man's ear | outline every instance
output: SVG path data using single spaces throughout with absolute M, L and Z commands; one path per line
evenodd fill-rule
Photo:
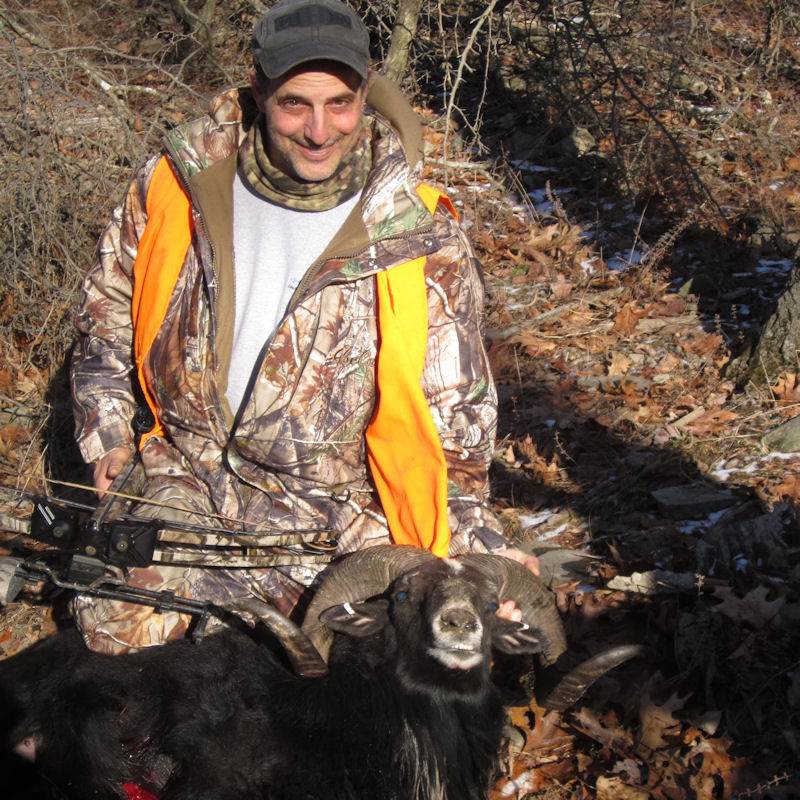
M 380 631 L 388 622 L 388 601 L 384 599 L 352 604 L 348 603 L 331 607 L 320 614 L 319 619 L 333 631 L 358 638 L 364 638 Z
M 263 88 L 261 85 L 257 74 L 255 68 L 251 68 L 249 72 L 249 80 L 252 94 L 258 108 L 262 110 L 265 99 Z
M 536 653 L 542 651 L 542 642 L 536 630 L 525 623 L 512 621 L 497 617 L 492 622 L 492 646 L 502 652 L 513 655 L 517 654 Z

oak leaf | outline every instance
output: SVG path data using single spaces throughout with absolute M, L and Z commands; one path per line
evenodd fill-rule
M 646 310 L 642 309 L 638 309 L 631 303 L 626 303 L 616 316 L 613 324 L 612 331 L 627 335 L 632 334 L 638 323 L 646 314 Z
M 623 375 L 627 373 L 631 366 L 631 359 L 621 352 L 616 351 L 612 351 L 610 360 L 608 364 L 608 375 Z
M 786 602 L 786 597 L 779 596 L 772 600 L 766 600 L 771 590 L 763 586 L 757 587 L 749 592 L 743 597 L 739 598 L 731 587 L 718 586 L 714 588 L 714 596 L 724 601 L 712 608 L 712 612 L 721 613 L 735 622 L 749 624 L 756 628 L 761 628 L 768 624 L 778 613 Z

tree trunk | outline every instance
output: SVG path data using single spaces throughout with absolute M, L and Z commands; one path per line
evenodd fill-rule
M 765 323 L 757 345 L 742 366 L 740 382 L 750 380 L 758 384 L 774 381 L 782 372 L 800 372 L 800 264 L 796 264 L 785 290 L 772 314 Z
M 398 6 L 391 38 L 389 51 L 384 62 L 383 74 L 394 82 L 399 82 L 404 75 L 407 67 L 410 45 L 416 33 L 421 8 L 423 0 L 398 0 Z

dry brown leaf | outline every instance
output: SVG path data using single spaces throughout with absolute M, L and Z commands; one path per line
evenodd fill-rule
M 620 777 L 616 776 L 599 776 L 596 781 L 596 796 L 597 800 L 648 800 L 651 796 L 650 792 L 640 787 L 631 786 L 624 783 Z
M 574 287 L 574 284 L 565 280 L 562 275 L 559 274 L 557 281 L 550 284 L 550 288 L 552 295 L 555 300 L 564 300 L 570 295 Z
M 682 361 L 672 353 L 667 353 L 659 362 L 655 368 L 655 372 L 662 374 L 669 373 L 679 366 Z
M 781 406 L 786 404 L 800 402 L 800 385 L 798 382 L 798 375 L 795 373 L 785 373 L 778 378 L 774 386 L 771 387 L 773 393 Z
M 626 303 L 620 311 L 616 314 L 612 331 L 627 335 L 632 334 L 638 323 L 646 314 L 646 310 L 642 309 L 636 309 L 632 303 Z
M 672 712 L 676 711 L 682 708 L 689 696 L 680 697 L 677 693 L 672 694 L 663 704 L 657 704 L 651 696 L 655 685 L 662 677 L 657 673 L 648 683 L 640 697 L 638 710 L 641 727 L 641 743 L 652 750 L 667 746 L 668 742 L 665 737 L 675 737 L 680 734 L 681 722 L 674 717 Z
M 608 375 L 623 375 L 627 373 L 631 365 L 631 359 L 621 352 L 616 351 L 612 351 L 610 360 L 607 369 Z
M 792 475 L 790 475 L 780 484 L 770 490 L 770 494 L 781 499 L 796 500 L 800 500 L 800 477 Z
M 653 304 L 649 310 L 650 316 L 676 317 L 680 316 L 685 312 L 687 304 L 686 299 L 678 295 L 668 295 L 662 298 L 661 302 Z
M 728 423 L 738 418 L 736 413 L 728 410 L 714 409 L 704 413 L 683 425 L 684 429 L 698 435 L 720 432 L 726 428 Z
M 715 776 L 723 782 L 722 798 L 731 798 L 736 785 L 738 773 L 745 767 L 745 759 L 731 757 L 730 752 L 732 743 L 725 739 L 700 739 L 683 757 L 683 761 L 688 765 L 699 765 L 698 777 L 711 777 Z M 698 790 L 708 785 L 705 781 L 700 780 L 696 782 Z M 699 794 L 698 797 L 718 797 L 718 794 L 707 795 Z M 697 757 L 702 755 L 702 760 Z
M 510 338 L 509 342 L 523 346 L 529 354 L 535 356 L 550 353 L 557 349 L 557 344 L 551 340 L 541 339 L 534 334 L 528 331 L 523 330 Z
M 712 611 L 722 614 L 736 622 L 749 624 L 756 628 L 760 628 L 768 624 L 778 613 L 786 602 L 785 597 L 779 596 L 772 600 L 766 599 L 771 590 L 766 587 L 760 586 L 747 593 L 743 598 L 739 598 L 731 587 L 718 586 L 714 588 L 714 596 L 724 601 L 713 607 Z
M 789 171 L 796 171 L 800 172 L 800 156 L 790 156 L 786 162 L 786 169 Z
M 619 725 L 613 716 L 609 715 L 602 720 L 598 718 L 594 711 L 584 705 L 574 716 L 576 727 L 583 733 L 603 745 L 608 747 L 616 754 L 626 757 L 632 752 L 633 740 L 631 733 Z
M 694 353 L 698 355 L 708 355 L 718 350 L 723 344 L 723 340 L 720 335 L 711 333 L 681 340 L 680 341 L 681 346 L 686 350 Z

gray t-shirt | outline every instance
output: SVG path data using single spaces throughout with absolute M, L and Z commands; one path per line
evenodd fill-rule
M 235 287 L 234 335 L 226 396 L 234 412 L 239 408 L 259 354 L 268 338 L 273 334 L 282 317 L 295 289 L 308 269 L 323 252 L 358 201 L 358 195 L 328 211 L 305 212 L 282 207 L 272 203 L 253 192 L 236 173 L 233 190 L 233 240 Z

